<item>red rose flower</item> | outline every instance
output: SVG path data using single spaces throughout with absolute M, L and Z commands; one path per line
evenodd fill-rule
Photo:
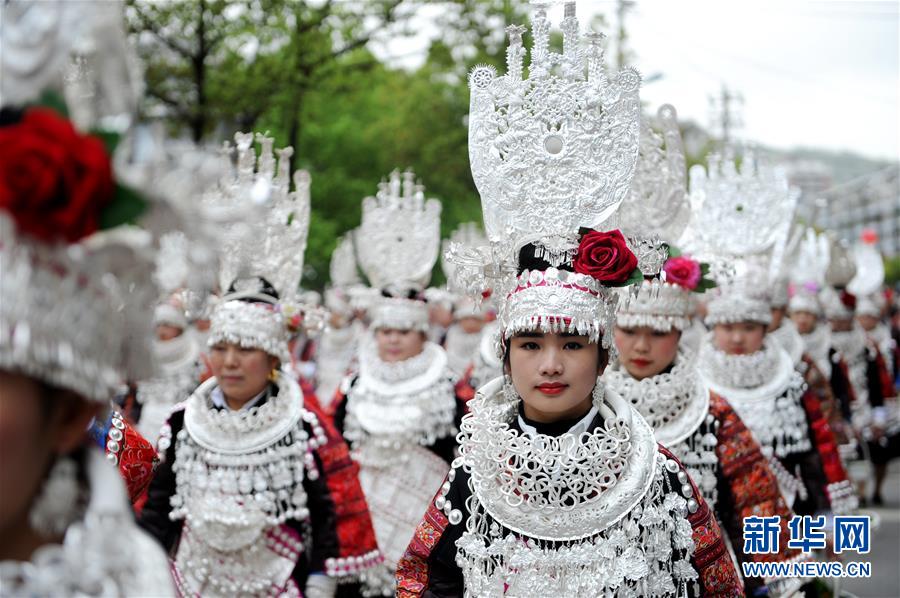
M 591 276 L 607 285 L 615 285 L 625 283 L 637 267 L 638 262 L 637 258 L 627 245 L 623 236 L 619 230 L 615 230 L 608 232 L 601 232 L 590 230 L 582 236 L 573 264 L 575 272 Z
M 699 263 L 687 257 L 681 256 L 669 259 L 663 265 L 663 270 L 666 275 L 666 282 L 678 285 L 688 290 L 692 291 L 696 289 L 702 277 L 701 267 Z
M 841 303 L 849 310 L 855 310 L 857 302 L 856 296 L 849 292 L 845 290 L 841 290 L 839 296 Z
M 96 137 L 80 135 L 70 122 L 51 110 L 43 108 L 33 108 L 26 111 L 21 122 L 0 128 L 0 208 L 10 213 L 21 231 L 46 241 L 63 240 L 74 242 L 97 231 L 99 211 L 112 199 L 114 189 L 110 160 L 102 141 Z

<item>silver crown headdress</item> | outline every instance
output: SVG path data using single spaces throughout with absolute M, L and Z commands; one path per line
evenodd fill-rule
M 877 238 L 872 231 L 864 231 L 862 238 L 853 247 L 852 256 L 856 266 L 856 273 L 847 286 L 847 290 L 858 298 L 855 311 L 856 315 L 867 315 L 880 318 L 884 308 L 886 300 L 881 292 L 885 277 L 884 261 L 876 246 Z
M 640 112 L 639 101 L 640 75 L 627 67 L 611 78 L 604 68 L 600 34 L 587 33 L 588 48 L 581 47 L 574 2 L 567 2 L 562 23 L 563 52 L 549 50 L 549 25 L 544 7 L 539 5 L 532 19 L 533 44 L 527 78 L 523 78 L 524 49 L 521 41 L 525 27 L 508 26 L 507 73 L 499 77 L 493 67 L 477 66 L 470 75 L 469 155 L 472 174 L 481 198 L 489 247 L 471 251 L 451 243 L 449 255 L 458 265 L 458 279 L 471 295 L 491 287 L 500 305 L 499 321 L 504 338 L 521 331 L 577 332 L 609 347 L 616 298 L 599 278 L 558 268 L 563 264 L 572 265 L 578 253 L 582 228 L 595 228 L 605 221 L 627 196 L 638 153 Z M 551 268 L 518 272 L 518 249 L 531 242 Z
M 354 285 L 361 284 L 361 280 L 358 272 L 353 239 L 353 232 L 343 236 L 339 241 L 332 254 L 329 267 L 331 285 L 337 287 L 349 287 Z
M 825 281 L 828 286 L 842 289 L 847 287 L 850 282 L 856 276 L 856 264 L 853 258 L 851 248 L 845 240 L 831 239 L 829 254 L 830 258 L 825 274 Z
M 355 234 L 359 263 L 371 286 L 391 294 L 404 295 L 411 291 L 421 292 L 428 283 L 440 249 L 440 223 L 441 203 L 435 199 L 426 200 L 423 185 L 415 183 L 415 174 L 409 170 L 401 174 L 395 170 L 387 181 L 381 181 L 376 196 L 363 199 L 361 223 Z M 427 330 L 429 324 L 425 302 L 400 296 L 377 299 L 369 310 L 372 327 Z
M 221 211 L 232 211 L 254 206 L 265 215 L 253 222 L 236 222 L 223 229 L 224 249 L 219 273 L 220 287 L 224 291 L 233 285 L 233 292 L 224 296 L 213 311 L 208 343 L 231 342 L 246 347 L 259 348 L 276 357 L 284 364 L 290 363 L 288 324 L 293 311 L 301 303 L 299 285 L 302 273 L 310 216 L 310 177 L 306 171 L 299 170 L 290 175 L 291 146 L 276 151 L 278 160 L 273 156 L 273 139 L 261 134 L 255 136 L 262 147 L 258 158 L 253 146 L 254 133 L 235 133 L 237 166 L 203 197 L 203 202 Z M 267 280 L 279 295 L 277 300 L 264 292 L 260 278 Z M 292 177 L 296 190 L 289 190 Z
M 855 244 L 852 249 L 852 257 L 856 267 L 856 273 L 847 285 L 847 290 L 857 296 L 865 296 L 874 294 L 880 291 L 885 279 L 885 270 L 883 258 L 878 250 L 874 239 L 863 239 Z
M 819 293 L 825 285 L 825 275 L 829 262 L 829 242 L 827 236 L 817 234 L 814 229 L 808 228 L 804 233 L 793 256 L 788 272 L 790 281 L 790 298 L 788 304 L 789 312 L 805 311 L 821 316 L 822 308 L 819 299 Z
M 676 243 L 681 237 L 690 220 L 691 212 L 687 193 L 685 156 L 677 119 L 677 114 L 673 106 L 665 103 L 657 112 L 657 121 L 661 130 L 657 133 L 647 118 L 642 118 L 639 156 L 635 174 L 627 197 L 616 213 L 617 226 L 627 235 L 648 238 L 655 237 L 669 244 Z
M 690 219 L 691 213 L 687 194 L 685 157 L 675 107 L 665 104 L 657 112 L 657 121 L 661 133 L 654 131 L 648 118 L 642 119 L 639 158 L 629 194 L 612 219 L 627 236 L 639 259 L 639 266 L 645 275 L 655 276 L 662 271 L 669 254 L 669 246 L 681 238 Z M 667 282 L 663 274 L 659 279 L 647 280 L 621 295 L 616 321 L 620 326 L 631 327 L 647 326 L 659 331 L 683 330 L 689 326 L 694 304 L 690 286 L 699 284 L 702 277 L 701 264 L 685 256 L 680 266 L 691 270 L 692 279 Z
M 330 310 L 346 314 L 352 310 L 350 289 L 360 286 L 362 282 L 358 272 L 353 241 L 353 232 L 351 231 L 340 239 L 332 254 L 329 266 L 330 278 L 330 285 L 325 290 L 325 305 Z
M 451 233 L 450 237 L 442 241 L 441 264 L 444 274 L 448 282 L 448 286 L 452 286 L 456 269 L 456 264 L 451 260 L 447 259 L 447 254 L 452 243 L 462 249 L 467 249 L 471 250 L 487 245 L 487 239 L 480 225 L 475 222 L 463 222 Z
M 719 285 L 708 302 L 707 324 L 747 320 L 767 323 L 771 321 L 769 292 L 780 268 L 799 194 L 796 188 L 790 187 L 784 170 L 759 161 L 749 152 L 745 154 L 740 169 L 736 166 L 729 148 L 724 159 L 715 154 L 709 155 L 707 169 L 697 164 L 690 172 L 692 219 L 682 241 L 694 255 L 710 262 Z
M 124 133 L 111 158 L 116 180 L 141 193 L 147 208 L 140 217 L 141 228 L 122 226 L 92 233 L 87 229 L 77 232 L 51 228 L 49 237 L 34 234 L 20 210 L 34 210 L 33 197 L 26 194 L 0 209 L 0 368 L 21 372 L 106 404 L 123 383 L 152 376 L 152 308 L 160 290 L 152 278 L 157 236 L 172 230 L 193 231 L 202 236 L 209 229 L 205 213 L 194 205 L 193 196 L 218 170 L 217 161 L 195 147 L 178 146 L 160 138 L 151 143 L 132 122 L 135 72 L 131 71 L 121 10 L 112 10 L 104 3 L 35 3 L 4 3 L 0 17 L 4 52 L 0 58 L 0 105 L 31 103 L 45 89 L 68 92 L 69 66 L 77 59 L 80 92 L 91 92 L 68 102 L 73 115 L 69 121 L 77 128 L 99 127 L 107 132 Z M 70 188 L 65 184 L 51 209 L 83 208 L 82 218 L 96 217 L 104 198 L 96 189 L 73 206 Z M 208 266 L 216 260 L 213 245 L 195 263 Z M 165 170 L 164 180 L 142 175 Z M 49 219 L 51 206 L 43 206 Z M 49 176 L 55 165 L 47 165 Z
M 470 74 L 469 156 L 473 178 L 482 200 L 486 233 L 491 242 L 512 238 L 514 244 L 548 235 L 570 235 L 582 227 L 595 228 L 612 214 L 627 195 L 638 154 L 640 109 L 639 102 L 640 75 L 633 68 L 624 68 L 613 78 L 604 69 L 600 34 L 587 33 L 588 48 L 581 47 L 574 2 L 567 2 L 561 27 L 563 35 L 563 53 L 557 53 L 549 49 L 550 26 L 543 6 L 538 6 L 532 20 L 533 44 L 527 78 L 523 78 L 525 48 L 522 44 L 523 26 L 508 26 L 507 73 L 499 77 L 492 66 L 477 66 Z

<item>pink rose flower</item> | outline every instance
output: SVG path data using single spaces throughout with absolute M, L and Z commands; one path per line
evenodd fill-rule
M 688 290 L 692 291 L 696 289 L 702 277 L 701 265 L 696 261 L 684 256 L 679 257 L 671 258 L 666 261 L 663 267 L 666 277 L 666 282 L 678 285 Z

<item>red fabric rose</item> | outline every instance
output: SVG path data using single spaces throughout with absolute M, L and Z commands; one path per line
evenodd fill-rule
M 102 141 L 96 137 L 80 135 L 70 122 L 51 110 L 43 108 L 32 108 L 27 111 L 20 122 L 0 128 L 0 209 L 10 212 L 20 230 L 46 241 L 63 240 L 74 242 L 97 231 L 99 212 L 112 198 L 114 190 L 110 160 Z
M 845 290 L 841 290 L 839 296 L 840 300 L 843 305 L 849 310 L 855 310 L 857 302 L 856 296 Z
M 582 237 L 573 264 L 575 272 L 588 275 L 608 285 L 612 285 L 625 283 L 637 267 L 638 262 L 637 258 L 627 245 L 623 236 L 619 230 L 615 230 L 608 232 L 599 232 L 591 230 L 585 233 Z
M 663 270 L 666 275 L 666 282 L 678 285 L 688 290 L 692 291 L 696 289 L 702 277 L 701 267 L 699 263 L 685 256 L 679 256 L 667 260 L 663 266 Z

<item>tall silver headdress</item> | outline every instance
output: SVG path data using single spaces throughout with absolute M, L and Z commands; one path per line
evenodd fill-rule
M 293 152 L 291 146 L 276 151 L 278 160 L 273 156 L 273 139 L 262 134 L 235 133 L 237 166 L 203 197 L 202 202 L 218 210 L 233 211 L 254 205 L 265 216 L 250 222 L 235 222 L 221 230 L 224 248 L 219 274 L 220 288 L 227 293 L 213 310 L 208 343 L 229 342 L 264 350 L 286 364 L 290 362 L 288 322 L 301 305 L 299 284 L 302 274 L 310 216 L 310 175 L 304 170 L 295 171 L 291 177 L 289 159 Z M 268 282 L 279 296 L 275 298 L 265 290 L 262 279 Z M 261 149 L 258 159 L 253 144 L 254 138 L 260 143 Z M 292 179 L 295 189 L 289 190 Z
M 447 254 L 452 243 L 458 247 L 468 250 L 475 250 L 488 244 L 487 239 L 480 225 L 475 222 L 463 222 L 453 231 L 448 238 L 442 241 L 442 254 L 441 264 L 443 272 L 448 282 L 448 286 L 452 287 L 455 278 L 456 264 L 451 260 L 447 260 Z
M 822 309 L 819 299 L 819 295 L 825 284 L 825 276 L 829 261 L 829 242 L 827 236 L 818 234 L 810 227 L 804 233 L 793 256 L 788 272 L 790 280 L 790 297 L 788 305 L 789 312 L 804 311 L 818 315 L 822 315 Z
M 173 230 L 191 230 L 204 239 L 210 223 L 192 198 L 218 169 L 217 161 L 195 147 L 178 147 L 162 139 L 151 140 L 131 121 L 138 93 L 120 8 L 97 2 L 65 3 L 5 2 L 0 20 L 4 51 L 0 57 L 0 106 L 32 104 L 45 89 L 65 94 L 71 118 L 45 106 L 27 105 L 18 118 L 0 125 L 3 146 L 14 151 L 3 155 L 8 172 L 16 169 L 14 158 L 42 164 L 44 180 L 32 176 L 3 187 L 9 195 L 0 212 L 0 368 L 21 372 L 99 402 L 108 402 L 123 383 L 153 375 L 151 312 L 161 290 L 152 277 L 158 236 Z M 142 227 L 112 225 L 125 219 L 103 222 L 106 208 L 115 203 L 139 216 Z M 99 138 L 81 133 L 95 127 L 120 140 L 112 153 Z M 213 246 L 195 255 L 194 265 L 216 266 Z M 142 194 L 144 211 L 138 203 L 127 198 L 135 192 Z M 166 177 L 148 178 L 143 174 L 165 170 Z M 46 181 L 56 181 L 49 198 Z M 78 83 L 73 97 L 69 83 Z M 45 159 L 52 153 L 60 163 Z M 20 143 L 29 134 L 30 143 Z
M 867 230 L 862 233 L 861 239 L 853 247 L 852 256 L 856 266 L 856 273 L 847 286 L 847 290 L 857 297 L 856 315 L 868 315 L 880 318 L 887 300 L 881 292 L 885 277 L 884 261 L 876 246 L 877 236 L 873 230 Z
M 658 133 L 651 127 L 650 118 L 642 120 L 639 158 L 636 173 L 628 196 L 612 219 L 621 229 L 636 252 L 642 273 L 656 278 L 641 283 L 621 294 L 616 323 L 625 327 L 647 327 L 666 332 L 673 329 L 684 330 L 689 326 L 694 306 L 692 293 L 704 291 L 711 284 L 703 279 L 707 266 L 688 256 L 683 256 L 672 249 L 675 242 L 682 237 L 691 215 L 686 185 L 686 170 L 684 153 L 675 108 L 667 104 L 660 107 L 657 113 Z
M 333 312 L 348 313 L 352 308 L 350 290 L 362 284 L 358 271 L 352 232 L 342 236 L 332 254 L 329 266 L 330 284 L 323 295 L 326 307 Z
M 587 33 L 588 48 L 581 47 L 574 2 L 567 2 L 562 23 L 563 53 L 557 53 L 549 49 L 550 26 L 544 8 L 539 5 L 532 19 L 533 44 L 527 78 L 523 78 L 523 26 L 508 26 L 507 73 L 499 77 L 492 66 L 477 66 L 470 74 L 469 156 L 473 178 L 482 199 L 486 233 L 492 242 L 511 237 L 515 243 L 548 235 L 570 235 L 582 227 L 594 228 L 607 219 L 627 196 L 638 155 L 640 111 L 639 100 L 640 76 L 635 69 L 625 68 L 611 78 L 604 68 L 600 34 Z
M 381 181 L 376 196 L 364 198 L 362 206 L 362 221 L 355 234 L 359 264 L 372 287 L 390 295 L 374 302 L 369 311 L 372 327 L 427 330 L 428 324 L 427 308 L 423 301 L 409 298 L 410 293 L 421 293 L 430 279 L 432 270 L 437 260 L 440 247 L 440 223 L 441 203 L 435 199 L 426 200 L 423 185 L 415 183 L 415 173 L 393 171 L 388 181 Z
M 680 239 L 690 220 L 691 206 L 688 200 L 685 157 L 675 108 L 668 103 L 658 108 L 656 122 L 660 128 L 659 132 L 654 131 L 650 118 L 642 118 L 639 156 L 635 173 L 627 198 L 616 213 L 617 224 L 625 235 L 630 237 L 657 238 L 664 243 L 675 244 Z
M 549 50 L 549 25 L 544 7 L 538 6 L 532 20 L 533 44 L 527 79 L 523 75 L 525 49 L 521 43 L 525 27 L 508 26 L 507 73 L 499 77 L 493 67 L 479 65 L 470 74 L 469 156 L 473 177 L 481 197 L 486 231 L 491 247 L 472 251 L 451 242 L 448 253 L 457 266 L 459 284 L 473 294 L 491 287 L 500 305 L 499 321 L 504 338 L 525 330 L 579 332 L 609 347 L 615 302 L 608 285 L 626 282 L 606 280 L 597 272 L 583 274 L 575 264 L 590 261 L 591 253 L 581 241 L 591 234 L 599 246 L 623 248 L 615 254 L 636 267 L 636 261 L 619 233 L 583 232 L 604 222 L 627 196 L 637 160 L 640 126 L 639 93 L 640 77 L 634 69 L 624 68 L 613 78 L 604 69 L 600 34 L 587 33 L 588 48 L 581 47 L 574 2 L 567 2 L 562 23 L 563 53 Z M 518 271 L 518 250 L 530 243 L 536 248 L 536 256 L 551 264 L 547 269 Z
M 738 169 L 729 148 L 724 158 L 714 154 L 709 156 L 707 169 L 697 164 L 690 170 L 692 218 L 682 242 L 693 255 L 711 263 L 712 273 L 719 285 L 708 302 L 707 324 L 747 320 L 767 323 L 771 321 L 769 293 L 778 274 L 799 195 L 798 189 L 790 187 L 784 170 L 758 160 L 748 151 Z

